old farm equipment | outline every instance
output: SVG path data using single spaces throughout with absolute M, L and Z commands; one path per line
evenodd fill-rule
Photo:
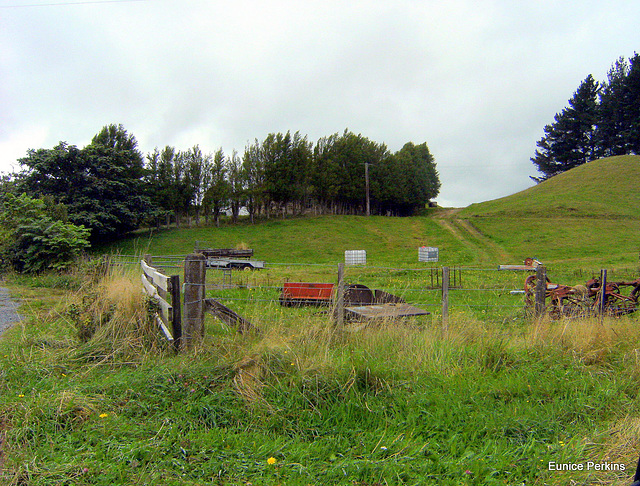
M 291 282 L 285 282 L 279 300 L 281 305 L 286 306 L 291 306 L 314 305 L 319 306 L 331 304 L 333 296 L 334 284 L 328 283 Z
M 370 288 L 360 284 L 352 284 L 344 286 L 344 304 L 345 316 L 349 318 L 364 319 L 391 318 L 428 315 L 428 312 L 410 305 L 402 298 L 382 290 Z M 334 303 L 336 286 L 330 283 L 285 282 L 280 297 L 280 304 L 284 306 L 327 306 Z
M 640 278 L 632 281 L 607 282 L 603 293 L 602 284 L 600 278 L 592 278 L 583 285 L 571 286 L 553 283 L 546 276 L 545 306 L 551 318 L 589 316 L 599 314 L 604 314 L 617 317 L 635 312 L 638 306 L 638 300 L 640 296 Z M 532 308 L 535 304 L 535 294 L 537 283 L 537 275 L 530 275 L 525 280 L 524 288 L 526 305 Z M 622 288 L 631 288 L 627 296 L 622 292 Z
M 601 301 L 604 308 L 605 313 L 615 316 L 619 316 L 632 313 L 637 310 L 638 300 L 640 296 L 640 278 L 633 281 L 607 282 L 605 285 L 604 296 L 602 296 L 602 284 L 600 279 L 595 278 L 590 280 L 585 284 L 590 296 L 594 298 L 596 302 Z M 631 288 L 628 295 L 624 295 L 621 288 Z

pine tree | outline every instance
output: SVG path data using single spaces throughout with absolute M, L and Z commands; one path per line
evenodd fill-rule
M 626 146 L 627 146 L 629 153 L 640 154 L 640 55 L 636 53 L 629 61 L 629 69 L 625 81 L 626 88 L 624 102 L 624 123 L 626 128 L 627 140 Z
M 541 178 L 532 178 L 539 182 L 548 178 L 594 159 L 598 157 L 599 153 L 596 134 L 599 113 L 597 100 L 600 87 L 590 74 L 582 83 L 569 101 L 569 107 L 555 115 L 553 124 L 544 127 L 545 136 L 537 144 L 536 156 L 530 159 L 543 175 Z
M 600 96 L 599 121 L 598 128 L 598 142 L 603 156 L 622 155 L 628 153 L 628 130 L 625 113 L 626 81 L 629 70 L 629 64 L 622 56 L 614 64 L 608 74 L 607 82 L 603 86 Z

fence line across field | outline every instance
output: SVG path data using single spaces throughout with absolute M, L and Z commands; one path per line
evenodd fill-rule
M 353 313 L 353 299 L 345 303 L 345 292 L 349 289 L 364 289 L 368 292 L 378 294 L 391 296 L 398 304 L 411 296 L 406 306 L 418 310 L 415 306 L 436 311 L 432 316 L 440 316 L 443 330 L 448 328 L 450 311 L 457 309 L 487 310 L 516 309 L 526 310 L 531 298 L 531 291 L 521 284 L 522 271 L 510 272 L 504 270 L 470 267 L 429 266 L 424 268 L 379 267 L 367 265 L 284 263 L 269 264 L 267 268 L 326 268 L 328 272 L 311 272 L 318 281 L 331 281 L 332 294 L 329 298 L 335 324 L 342 327 L 348 310 Z M 277 273 L 278 284 L 273 285 L 274 277 L 266 271 L 258 270 L 250 273 L 227 269 L 207 268 L 203 254 L 195 253 L 186 257 L 174 255 L 145 256 L 145 260 L 137 262 L 142 272 L 142 282 L 144 290 L 158 306 L 156 320 L 161 331 L 176 348 L 189 347 L 204 335 L 204 314 L 209 313 L 241 332 L 254 329 L 251 323 L 223 304 L 232 302 L 261 304 L 270 303 L 283 305 L 284 283 L 297 284 L 299 278 L 305 278 L 305 272 Z M 534 300 L 530 308 L 532 317 L 539 318 L 549 311 L 546 301 L 550 294 L 547 285 L 546 268 L 541 264 L 536 270 Z M 604 316 L 606 307 L 605 294 L 603 290 L 589 312 Z M 170 267 L 183 269 L 184 283 L 180 286 L 180 275 L 164 275 L 158 268 L 166 268 Z M 111 261 L 117 264 L 129 264 L 133 255 L 114 255 Z M 504 277 L 487 278 L 472 275 L 476 272 L 500 272 Z M 210 282 L 213 275 L 222 275 L 223 286 Z M 465 282 L 479 284 L 474 287 L 463 288 L 463 272 L 467 274 Z M 599 273 L 605 290 L 607 273 L 604 269 Z M 509 303 L 496 301 L 505 298 L 517 298 L 517 302 Z M 615 275 L 628 275 L 632 272 L 618 270 Z M 597 272 L 580 270 L 580 274 L 593 275 Z M 236 295 L 245 290 L 255 291 L 249 295 Z M 519 298 L 525 292 L 530 292 L 523 303 Z M 319 284 L 299 282 L 301 287 Z M 398 285 L 405 278 L 410 286 Z M 363 313 L 360 318 L 376 317 Z M 232 275 L 237 275 L 236 283 L 232 284 Z M 495 314 L 503 319 L 507 314 Z M 577 271 L 567 272 L 577 276 Z M 260 316 L 260 321 L 264 321 L 266 316 Z M 176 265 L 181 258 L 183 265 Z M 177 314 L 181 320 L 174 320 Z

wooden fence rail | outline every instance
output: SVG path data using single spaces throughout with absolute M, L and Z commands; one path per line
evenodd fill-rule
M 179 276 L 166 276 L 151 266 L 151 259 L 149 257 L 146 262 L 143 258 L 140 262 L 142 272 L 141 279 L 145 293 L 155 301 L 158 306 L 158 310 L 155 316 L 157 324 L 164 335 L 167 339 L 176 349 L 180 349 L 182 335 L 180 293 L 180 283 Z

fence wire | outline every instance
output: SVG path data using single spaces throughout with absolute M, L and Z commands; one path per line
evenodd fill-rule
M 217 300 L 240 313 L 252 311 L 264 314 L 263 319 L 269 319 L 269 314 L 277 315 L 278 319 L 298 319 L 301 312 L 281 307 L 280 302 L 284 284 L 293 282 L 338 284 L 338 264 L 277 262 L 266 264 L 264 269 L 247 271 L 212 268 L 207 270 L 206 287 L 206 296 Z M 524 316 L 525 309 L 524 280 L 534 272 L 471 267 L 450 267 L 449 294 L 449 312 L 467 314 L 482 319 L 507 320 Z M 381 290 L 404 299 L 408 304 L 428 311 L 433 315 L 439 315 L 442 308 L 442 266 L 426 263 L 423 267 L 405 268 L 386 266 L 357 265 L 344 267 L 344 284 L 349 285 L 363 285 L 372 290 Z M 568 285 L 584 284 L 587 280 L 599 276 L 599 270 L 585 269 L 569 270 L 548 268 L 547 273 L 552 282 Z M 181 274 L 185 255 L 152 255 L 153 265 L 163 269 L 171 269 L 168 273 Z M 624 280 L 637 278 L 637 269 L 608 271 L 610 280 Z M 133 255 L 117 255 L 111 257 L 113 263 L 124 266 L 139 265 L 140 257 Z M 313 309 L 304 312 L 313 313 Z

